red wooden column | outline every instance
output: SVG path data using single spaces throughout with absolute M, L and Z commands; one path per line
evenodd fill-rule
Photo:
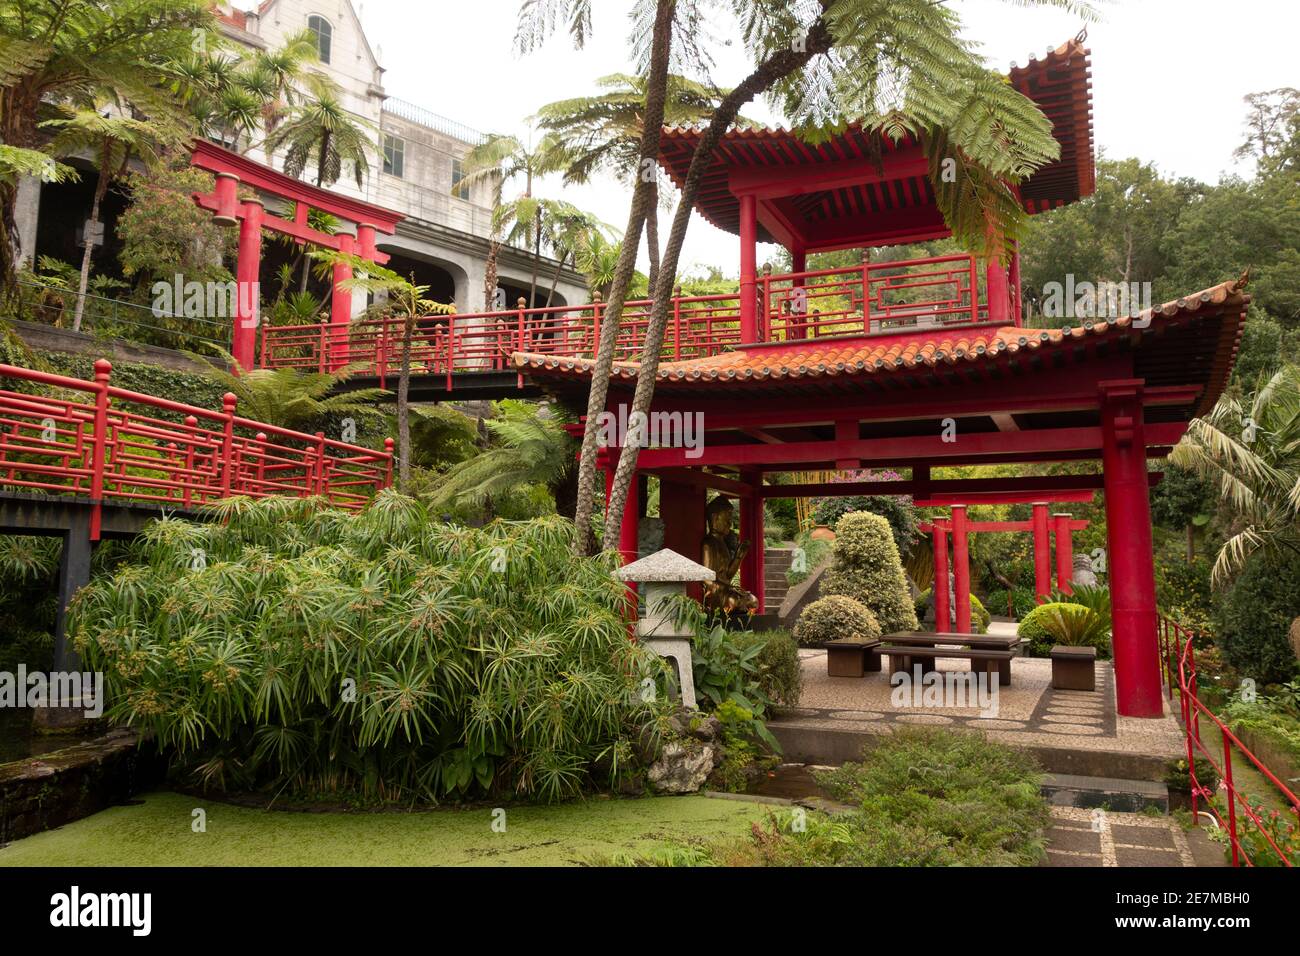
M 1071 515 L 1062 513 L 1053 515 L 1056 539 L 1056 574 L 1057 590 L 1067 594 L 1072 594 L 1073 559 L 1072 536 L 1070 525 Z
M 758 342 L 757 301 L 756 297 L 757 269 L 757 201 L 754 195 L 741 195 L 740 200 L 740 337 L 742 343 Z
M 947 530 L 935 520 L 933 532 L 934 560 L 934 579 L 933 592 L 935 607 L 935 630 L 940 633 L 952 631 L 951 610 L 949 600 L 949 570 Z
M 707 495 L 703 487 L 670 480 L 660 476 L 660 515 L 664 525 L 664 546 L 693 561 L 700 562 L 702 557 L 702 543 L 705 531 L 706 518 L 705 513 Z M 692 584 L 687 586 L 687 593 L 696 600 L 702 600 L 702 585 Z
M 971 634 L 970 578 L 966 505 L 952 505 L 953 568 L 956 610 L 956 633 Z
M 1051 565 L 1048 504 L 1040 502 L 1032 505 L 1032 525 L 1034 556 L 1035 582 L 1035 598 L 1038 603 L 1044 603 L 1050 598 L 1051 588 Z
M 259 279 L 261 248 L 261 234 L 264 209 L 261 201 L 254 198 L 243 202 L 239 231 L 237 269 L 237 314 L 232 336 L 232 353 L 241 368 L 250 369 L 255 367 L 256 339 L 260 306 Z
M 990 260 L 986 266 L 985 274 L 986 280 L 986 294 L 988 305 L 989 321 L 1009 324 L 1012 320 L 1008 273 L 1006 268 L 996 260 Z
M 353 295 L 351 291 L 340 288 L 341 283 L 353 277 L 352 267 L 345 263 L 337 263 L 333 266 L 330 329 L 330 370 L 336 370 L 348 364 L 349 354 L 348 331 L 352 315 Z M 352 255 L 355 251 L 355 240 L 345 233 L 337 236 L 339 252 Z
M 749 543 L 749 549 L 742 559 L 740 571 L 740 586 L 754 595 L 757 601 L 757 614 L 765 613 L 765 555 L 762 486 L 762 471 L 744 470 L 741 474 L 741 480 L 746 482 L 753 490 L 753 495 L 739 499 L 740 521 L 739 538 Z
M 1018 243 L 1014 246 L 1011 262 L 1009 279 L 1012 302 L 1012 320 L 1016 326 L 1023 326 L 1023 297 L 1020 254 Z
M 640 473 L 636 473 L 630 486 L 627 501 L 625 506 L 621 528 L 616 532 L 609 528 L 605 529 L 606 541 L 613 532 L 618 534 L 618 548 L 623 565 L 637 560 L 637 539 L 639 524 L 639 486 L 644 476 Z M 613 491 L 614 476 L 619 454 L 617 449 L 610 449 L 609 465 L 606 469 L 606 502 L 607 514 Z
M 1152 538 L 1143 417 L 1143 381 L 1137 379 L 1100 382 L 1104 485 L 1107 520 L 1108 565 L 1112 601 L 1113 653 L 1118 714 L 1135 717 L 1160 717 L 1163 712 L 1160 673 Z

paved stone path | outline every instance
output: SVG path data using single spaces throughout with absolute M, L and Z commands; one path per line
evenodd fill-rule
M 1213 867 L 1226 865 L 1223 851 L 1200 830 L 1185 830 L 1170 817 L 1062 807 L 1052 807 L 1052 823 L 1048 831 L 1047 866 L 1116 867 Z

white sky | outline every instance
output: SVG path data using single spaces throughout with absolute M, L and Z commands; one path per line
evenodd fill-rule
M 1096 145 L 1113 159 L 1133 155 L 1155 163 L 1167 174 L 1192 176 L 1211 182 L 1235 170 L 1231 153 L 1242 140 L 1242 98 L 1246 93 L 1300 84 L 1300 60 L 1294 49 L 1300 33 L 1300 0 L 1103 0 L 1103 21 L 1088 26 L 1092 56 Z M 633 0 L 598 0 L 593 43 L 578 53 L 560 33 L 541 52 L 522 58 L 513 53 L 513 40 L 518 0 L 355 0 L 366 31 L 384 67 L 387 92 L 484 131 L 526 133 L 524 118 L 547 102 L 591 92 L 596 77 L 629 71 L 627 14 Z M 1024 9 L 1006 0 L 952 0 L 970 39 L 980 41 L 991 64 L 1006 69 L 1013 60 L 1021 64 L 1072 37 L 1082 25 L 1075 17 L 1052 9 Z M 692 222 L 682 260 L 683 273 L 712 264 L 733 275 L 738 271 L 736 239 L 711 227 L 698 216 Z M 566 198 L 621 230 L 626 221 L 628 195 L 612 180 L 564 191 Z M 746 64 L 739 42 L 716 49 L 715 83 L 732 85 L 743 77 Z M 759 119 L 776 120 L 764 105 L 754 105 L 745 112 Z M 561 190 L 557 183 L 542 187 L 553 196 Z

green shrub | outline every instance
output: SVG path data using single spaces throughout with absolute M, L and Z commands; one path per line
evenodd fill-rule
M 1259 684 L 1285 683 L 1296 675 L 1298 668 L 1295 653 L 1287 640 L 1291 623 L 1300 613 L 1300 562 L 1292 561 L 1271 563 L 1259 556 L 1250 560 L 1241 574 L 1219 604 L 1215 620 L 1218 644 L 1227 662 L 1244 677 L 1252 678 Z
M 987 634 L 991 623 L 991 616 L 982 603 L 975 595 L 970 594 L 971 621 L 972 631 L 977 634 Z
M 1192 785 L 1187 758 L 1182 757 L 1167 761 L 1164 782 L 1170 789 L 1189 793 Z M 1197 755 L 1194 764 L 1198 784 L 1213 793 L 1218 789 L 1219 777 L 1217 771 L 1207 758 Z
M 821 499 L 814 509 L 814 519 L 818 524 L 834 527 L 844 515 L 857 512 L 871 513 L 884 518 L 888 523 L 900 556 L 909 554 L 918 536 L 917 526 L 918 522 L 917 512 L 909 496 L 846 496 Z
M 1018 636 L 1029 642 L 1028 652 L 1030 656 L 1045 657 L 1049 655 L 1051 647 L 1058 644 L 1084 644 L 1097 647 L 1101 650 L 1108 650 L 1106 623 L 1087 607 L 1059 602 L 1051 602 L 1041 605 L 1020 621 L 1017 631 Z
M 833 565 L 821 577 L 820 592 L 823 596 L 843 595 L 855 599 L 872 612 L 883 634 L 916 629 L 917 621 L 910 590 L 894 539 L 885 518 L 866 512 L 855 512 L 842 516 L 837 524 Z
M 132 547 L 132 559 L 79 592 L 73 607 L 72 633 L 87 668 L 105 673 L 109 718 L 154 736 L 178 770 L 207 785 L 393 800 L 496 793 L 546 800 L 569 797 L 592 785 L 613 785 L 641 759 L 663 724 L 662 696 L 642 694 L 643 680 L 664 674 L 664 662 L 626 638 L 624 587 L 611 576 L 609 560 L 571 557 L 572 525 L 560 517 L 471 529 L 442 525 L 417 501 L 386 490 L 360 515 L 328 510 L 319 499 L 230 499 L 212 507 L 213 521 L 201 525 L 172 519 L 154 521 Z
M 831 640 L 849 637 L 865 639 L 879 638 L 883 632 L 872 611 L 856 600 L 840 595 L 831 595 L 810 603 L 802 611 L 793 633 L 798 644 L 802 646 L 819 646 Z
M 974 733 L 901 726 L 864 754 L 864 760 L 817 776 L 834 797 L 855 809 L 832 816 L 808 813 L 797 830 L 788 814 L 772 814 L 765 824 L 756 825 L 745 839 L 709 845 L 702 852 L 673 854 L 673 863 L 691 865 L 770 866 L 1035 866 L 1044 861 L 1044 833 L 1050 820 L 1047 802 L 1040 793 L 1041 771 L 1027 754 Z
M 996 589 L 988 592 L 985 603 L 992 613 L 1000 615 L 1009 614 L 1013 618 L 1018 620 L 1028 615 L 1038 606 L 1032 589 L 1017 587 L 1009 592 L 1005 589 Z M 1010 595 L 1010 609 L 1009 609 L 1008 595 Z
M 798 705 L 802 689 L 802 674 L 797 642 L 789 631 L 784 629 L 774 629 L 754 633 L 754 639 L 761 644 L 761 649 L 756 659 L 759 685 L 766 697 L 774 703 L 793 708 Z
M 814 539 L 806 532 L 800 534 L 796 540 L 796 547 L 803 549 L 803 568 L 797 571 L 793 562 L 791 567 L 786 573 L 787 583 L 792 587 L 804 581 L 826 558 L 832 551 L 833 543 L 822 539 Z

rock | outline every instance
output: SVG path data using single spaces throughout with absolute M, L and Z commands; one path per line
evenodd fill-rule
M 717 751 L 713 745 L 689 740 L 669 740 L 664 746 L 656 762 L 649 768 L 647 776 L 651 787 L 659 793 L 674 794 L 692 793 L 698 791 L 708 777 L 714 767 Z
M 690 736 L 705 742 L 710 742 L 720 737 L 722 733 L 722 722 L 715 717 L 698 717 L 693 721 L 693 725 L 690 730 Z

